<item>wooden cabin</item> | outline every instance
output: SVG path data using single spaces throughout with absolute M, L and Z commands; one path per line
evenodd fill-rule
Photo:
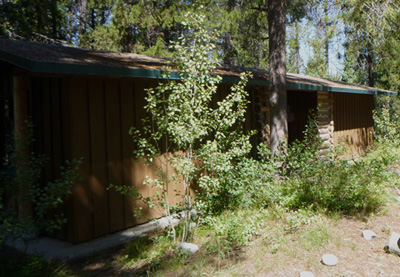
M 134 159 L 131 152 L 136 148 L 128 133 L 131 126 L 141 127 L 141 120 L 145 115 L 145 88 L 156 87 L 162 78 L 162 71 L 166 59 L 126 53 L 114 53 L 35 43 L 0 39 L 0 155 L 4 156 L 5 136 L 22 127 L 25 120 L 30 117 L 35 127 L 35 151 L 47 155 L 51 161 L 44 169 L 44 182 L 59 177 L 59 168 L 65 160 L 84 157 L 84 162 L 80 169 L 81 181 L 73 186 L 71 195 L 67 197 L 64 208 L 68 221 L 66 227 L 56 236 L 74 243 L 78 243 L 142 223 L 155 216 L 161 216 L 157 211 L 144 209 L 146 217 L 139 219 L 132 217 L 133 206 L 141 203 L 133 203 L 126 197 L 112 190 L 105 190 L 109 184 L 134 186 L 145 196 L 152 194 L 152 190 L 142 184 L 144 177 L 152 174 L 152 170 Z M 352 155 L 362 155 L 367 147 L 373 144 L 373 121 L 374 95 L 394 93 L 372 88 L 295 74 L 287 74 L 289 140 L 301 139 L 310 109 L 315 109 L 318 105 L 319 131 L 326 148 L 342 143 L 347 144 Z M 222 67 L 214 72 L 223 76 L 223 82 L 220 86 L 217 98 L 226 93 L 242 71 L 253 71 L 254 77 L 247 86 L 251 103 L 248 108 L 245 126 L 246 130 L 257 129 L 259 136 L 253 140 L 255 144 L 262 139 L 269 140 L 268 72 L 262 70 L 234 67 Z M 176 74 L 172 77 L 178 79 L 180 75 Z

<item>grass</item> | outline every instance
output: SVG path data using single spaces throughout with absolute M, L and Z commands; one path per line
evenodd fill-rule
M 200 245 L 200 251 L 194 255 L 189 255 L 179 252 L 166 232 L 153 233 L 146 237 L 139 238 L 112 252 L 99 253 L 91 258 L 65 263 L 47 262 L 39 256 L 16 255 L 11 258 L 3 249 L 0 259 L 0 275 L 9 276 L 97 276 L 101 275 L 180 276 L 220 275 L 224 276 L 259 275 L 272 274 L 290 276 L 297 275 L 302 270 L 309 270 L 322 275 L 347 275 L 346 270 L 363 273 L 363 269 L 338 267 L 329 271 L 318 263 L 323 253 L 343 253 L 340 258 L 359 262 L 360 253 L 371 250 L 371 245 L 364 246 L 359 230 L 372 229 L 382 237 L 389 237 L 392 231 L 400 232 L 400 227 L 392 223 L 400 220 L 398 203 L 389 200 L 399 187 L 395 171 L 398 167 L 396 155 L 397 150 L 379 149 L 372 153 L 353 167 L 346 167 L 343 163 L 338 168 L 344 172 L 336 172 L 331 167 L 330 180 L 324 180 L 324 173 L 315 171 L 317 167 L 309 169 L 310 176 L 304 175 L 309 179 L 293 181 L 293 196 L 289 195 L 283 203 L 275 203 L 267 207 L 258 205 L 234 210 L 226 210 L 219 214 L 211 217 L 194 229 L 188 241 Z M 375 183 L 383 190 L 389 189 L 390 193 L 379 194 L 380 199 L 363 197 L 371 192 L 364 186 L 366 184 L 372 188 Z M 341 201 L 345 212 L 335 209 L 330 210 L 324 209 L 324 199 L 331 201 Z M 382 174 L 381 169 L 389 172 L 384 179 L 373 178 L 368 175 L 369 163 L 375 166 L 378 178 Z M 341 186 L 345 188 L 353 186 L 353 191 L 349 191 L 356 199 L 350 199 L 336 192 Z M 380 256 L 375 257 L 379 263 L 398 263 L 398 256 L 390 255 L 380 261 Z M 314 209 L 312 199 L 320 199 L 322 208 Z M 355 207 L 358 212 L 347 216 L 348 207 Z M 381 159 L 385 167 L 381 168 L 373 160 Z M 310 177 L 314 171 L 319 175 L 319 181 Z M 294 190 L 304 185 L 302 194 Z M 331 190 L 328 195 L 326 191 L 317 191 L 326 188 Z M 361 170 L 362 176 L 358 177 L 357 169 Z M 311 183 L 313 191 L 307 189 Z M 387 255 L 383 250 L 379 255 Z M 320 181 L 326 183 L 319 187 Z M 293 205 L 284 205 L 290 201 Z M 373 249 L 384 249 L 380 246 Z M 373 207 L 368 210 L 364 207 Z M 348 263 L 352 266 L 356 263 Z
M 378 236 L 390 235 L 388 229 L 398 232 L 398 229 L 389 227 L 394 215 L 398 218 L 399 210 L 382 214 L 378 213 L 368 222 L 355 218 L 331 217 L 325 214 L 298 213 L 280 208 L 279 213 L 263 211 L 262 216 L 257 217 L 262 225 L 257 232 L 248 237 L 242 244 L 235 244 L 231 236 L 232 228 L 237 228 L 238 234 L 244 230 L 239 226 L 232 225 L 223 230 L 219 229 L 215 230 L 212 226 L 201 226 L 197 228 L 191 238 L 192 242 L 200 245 L 200 251 L 194 255 L 190 256 L 182 254 L 176 251 L 176 246 L 161 233 L 153 234 L 148 238 L 141 238 L 127 244 L 112 255 L 103 256 L 99 254 L 94 257 L 66 263 L 43 263 L 39 260 L 28 258 L 21 260 L 8 270 L 15 270 L 18 264 L 20 268 L 14 275 L 2 274 L 4 276 L 98 276 L 102 275 L 139 276 L 196 276 L 219 275 L 223 276 L 256 275 L 275 275 L 293 276 L 298 275 L 298 270 L 310 270 L 316 273 L 326 269 L 319 264 L 320 257 L 325 253 L 336 253 L 345 250 L 344 257 L 366 255 L 365 251 L 370 251 L 372 246 L 368 243 L 366 248 L 359 244 L 362 238 L 358 232 L 367 226 L 378 232 Z M 251 221 L 247 215 L 260 213 L 259 209 L 239 212 L 226 212 L 222 217 L 234 217 L 245 222 Z M 385 223 L 378 225 L 374 222 L 382 217 L 387 217 Z M 390 255 L 390 259 L 396 259 L 395 255 Z M 36 270 L 36 275 L 32 274 L 31 270 Z M 346 230 L 350 226 L 352 230 Z M 29 268 L 29 272 L 24 270 Z M 340 259 L 344 258 L 338 255 Z

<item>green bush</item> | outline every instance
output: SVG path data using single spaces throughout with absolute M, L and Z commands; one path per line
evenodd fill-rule
M 18 239 L 22 239 L 26 245 L 37 237 L 42 232 L 52 232 L 62 227 L 66 220 L 61 213 L 57 212 L 57 208 L 62 204 L 65 196 L 71 192 L 72 185 L 79 180 L 77 171 L 83 159 L 75 160 L 71 162 L 66 161 L 64 166 L 60 168 L 60 177 L 52 182 L 42 183 L 42 177 L 43 169 L 48 160 L 44 155 L 40 155 L 33 152 L 25 151 L 30 149 L 34 140 L 33 135 L 33 129 L 34 127 L 30 121 L 26 121 L 26 126 L 24 130 L 7 144 L 9 152 L 8 159 L 4 161 L 5 167 L 16 171 L 16 173 L 4 172 L 0 172 L 0 245 L 7 240 L 12 241 Z M 33 215 L 24 215 L 18 214 L 18 205 L 24 204 L 31 202 L 33 207 Z
M 202 210 L 207 215 L 217 215 L 226 210 L 233 210 L 241 208 L 255 207 L 264 207 L 268 206 L 273 202 L 277 201 L 279 195 L 273 182 L 273 165 L 265 159 L 259 160 L 251 158 L 241 158 L 243 159 L 232 165 L 232 169 L 228 171 L 219 174 L 219 185 L 212 188 L 207 194 L 199 193 L 197 198 L 195 206 Z
M 361 160 L 351 163 L 340 159 L 332 148 L 327 154 L 322 155 L 319 150 L 320 142 L 316 127 L 316 120 L 311 120 L 306 130 L 304 141 L 297 141 L 288 147 L 284 156 L 281 170 L 284 180 L 280 186 L 281 191 L 284 196 L 284 205 L 293 209 L 306 208 L 320 211 L 337 212 L 347 214 L 355 214 L 360 213 L 367 214 L 378 210 L 384 203 L 385 183 L 387 180 L 387 174 L 385 170 L 385 161 L 382 159 Z
M 205 244 L 205 247 L 208 252 L 216 254 L 223 258 L 230 256 L 236 249 L 246 245 L 250 242 L 253 237 L 259 235 L 259 231 L 264 227 L 267 214 L 262 210 L 249 209 L 245 210 L 241 209 L 236 211 L 226 211 L 218 216 L 210 217 L 210 227 L 205 227 L 208 232 L 206 233 L 211 233 L 211 235 Z
M 337 212 L 348 214 L 367 214 L 376 211 L 384 204 L 385 180 L 387 180 L 382 164 L 379 161 L 375 160 L 370 162 L 356 162 L 353 164 L 349 164 L 345 161 L 318 162 L 311 171 L 304 171 L 300 173 L 294 178 L 288 179 L 282 189 L 283 193 L 286 197 L 285 204 L 289 207 L 294 209 L 303 208 L 309 208 L 322 211 Z
M 393 146 L 398 147 L 400 144 L 400 119 L 394 108 L 395 102 L 393 97 L 386 96 L 376 97 L 376 108 L 373 112 L 373 117 L 375 125 L 375 134 L 374 134 L 376 142 L 381 144 Z

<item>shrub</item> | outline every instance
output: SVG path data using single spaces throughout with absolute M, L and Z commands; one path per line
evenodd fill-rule
M 367 161 L 360 160 L 356 162 L 352 163 L 340 159 L 333 149 L 328 154 L 322 155 L 319 151 L 319 138 L 315 128 L 316 125 L 315 120 L 310 122 L 306 130 L 305 138 L 302 142 L 298 141 L 288 147 L 284 156 L 285 160 L 281 169 L 285 179 L 281 186 L 282 193 L 285 197 L 283 204 L 292 209 L 307 208 L 315 210 L 333 212 L 338 212 L 346 214 L 369 213 L 373 212 L 380 208 L 384 203 L 385 181 L 387 181 L 387 174 L 385 173 L 383 160 L 378 159 L 374 159 Z
M 262 207 L 266 207 L 272 204 L 280 201 L 280 194 L 276 189 L 275 180 L 276 166 L 270 158 L 270 152 L 266 144 L 262 143 L 258 147 L 259 154 L 257 159 L 249 157 L 244 157 L 232 164 L 231 169 L 224 172 L 219 172 L 220 185 L 212 187 L 213 191 L 205 195 L 200 193 L 197 199 L 197 203 L 205 203 L 202 208 L 207 215 L 217 215 L 228 209 L 233 210 L 243 208 Z
M 26 244 L 37 237 L 42 232 L 51 232 L 62 227 L 66 220 L 61 213 L 55 211 L 63 202 L 65 194 L 70 193 L 72 185 L 79 179 L 77 172 L 78 168 L 81 163 L 81 159 L 70 162 L 66 161 L 64 166 L 60 168 L 60 178 L 45 184 L 41 180 L 42 172 L 48 158 L 43 155 L 39 155 L 33 152 L 23 150 L 29 150 L 33 141 L 33 130 L 34 126 L 28 121 L 26 121 L 26 128 L 8 144 L 9 153 L 8 158 L 4 163 L 6 167 L 17 171 L 16 174 L 0 172 L 0 244 L 7 240 L 23 239 Z M 33 215 L 24 215 L 18 214 L 18 205 L 32 201 L 33 209 Z
M 229 94 L 212 108 L 212 102 L 222 77 L 209 74 L 216 68 L 217 64 L 214 58 L 216 38 L 203 24 L 204 16 L 192 13 L 185 17 L 190 18 L 190 22 L 183 22 L 187 29 L 177 42 L 173 43 L 172 48 L 174 52 L 174 63 L 179 72 L 180 81 L 170 80 L 153 89 L 149 89 L 146 99 L 147 103 L 145 109 L 149 116 L 143 120 L 143 130 L 132 128 L 131 133 L 138 148 L 134 153 L 136 158 L 142 158 L 155 169 L 157 175 L 153 178 L 147 177 L 143 183 L 157 188 L 158 195 L 150 199 L 146 199 L 137 194 L 134 198 L 143 200 L 149 204 L 162 206 L 165 216 L 170 216 L 171 207 L 168 199 L 176 192 L 169 191 L 170 183 L 183 183 L 182 200 L 179 204 L 185 214 L 183 218 L 184 224 L 182 235 L 182 241 L 186 240 L 190 229 L 191 213 L 193 202 L 191 188 L 195 183 L 201 188 L 199 192 L 204 196 L 196 203 L 197 207 L 206 210 L 208 205 L 213 205 L 209 200 L 219 198 L 225 198 L 226 187 L 224 182 L 225 178 L 233 168 L 234 162 L 244 157 L 250 152 L 251 148 L 249 141 L 250 134 L 243 134 L 242 130 L 248 95 L 244 89 L 250 74 L 242 74 L 237 84 L 233 85 Z M 170 224 L 173 233 L 175 234 L 174 226 Z M 165 77 L 168 78 L 170 73 L 167 72 Z
M 392 98 L 388 96 L 382 96 L 376 99 L 377 107 L 373 112 L 373 117 L 375 125 L 375 139 L 378 143 L 386 145 L 396 146 L 396 147 L 400 146 L 400 119 L 398 115 L 393 107 L 394 103 Z

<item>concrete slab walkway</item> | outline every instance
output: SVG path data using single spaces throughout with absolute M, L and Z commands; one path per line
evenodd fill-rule
M 155 221 L 150 222 L 108 235 L 79 244 L 73 244 L 68 242 L 46 237 L 42 237 L 29 244 L 26 252 L 29 254 L 42 254 L 47 259 L 55 259 L 66 260 L 85 256 L 116 246 L 121 245 L 138 237 L 144 236 L 149 233 L 156 230 L 158 228 L 165 228 L 168 224 L 167 218 L 162 218 Z M 20 251 L 25 251 L 25 245 L 23 241 L 19 240 L 12 243 L 8 243 L 6 244 Z M 179 219 L 173 218 L 172 221 L 174 225 L 178 223 Z

